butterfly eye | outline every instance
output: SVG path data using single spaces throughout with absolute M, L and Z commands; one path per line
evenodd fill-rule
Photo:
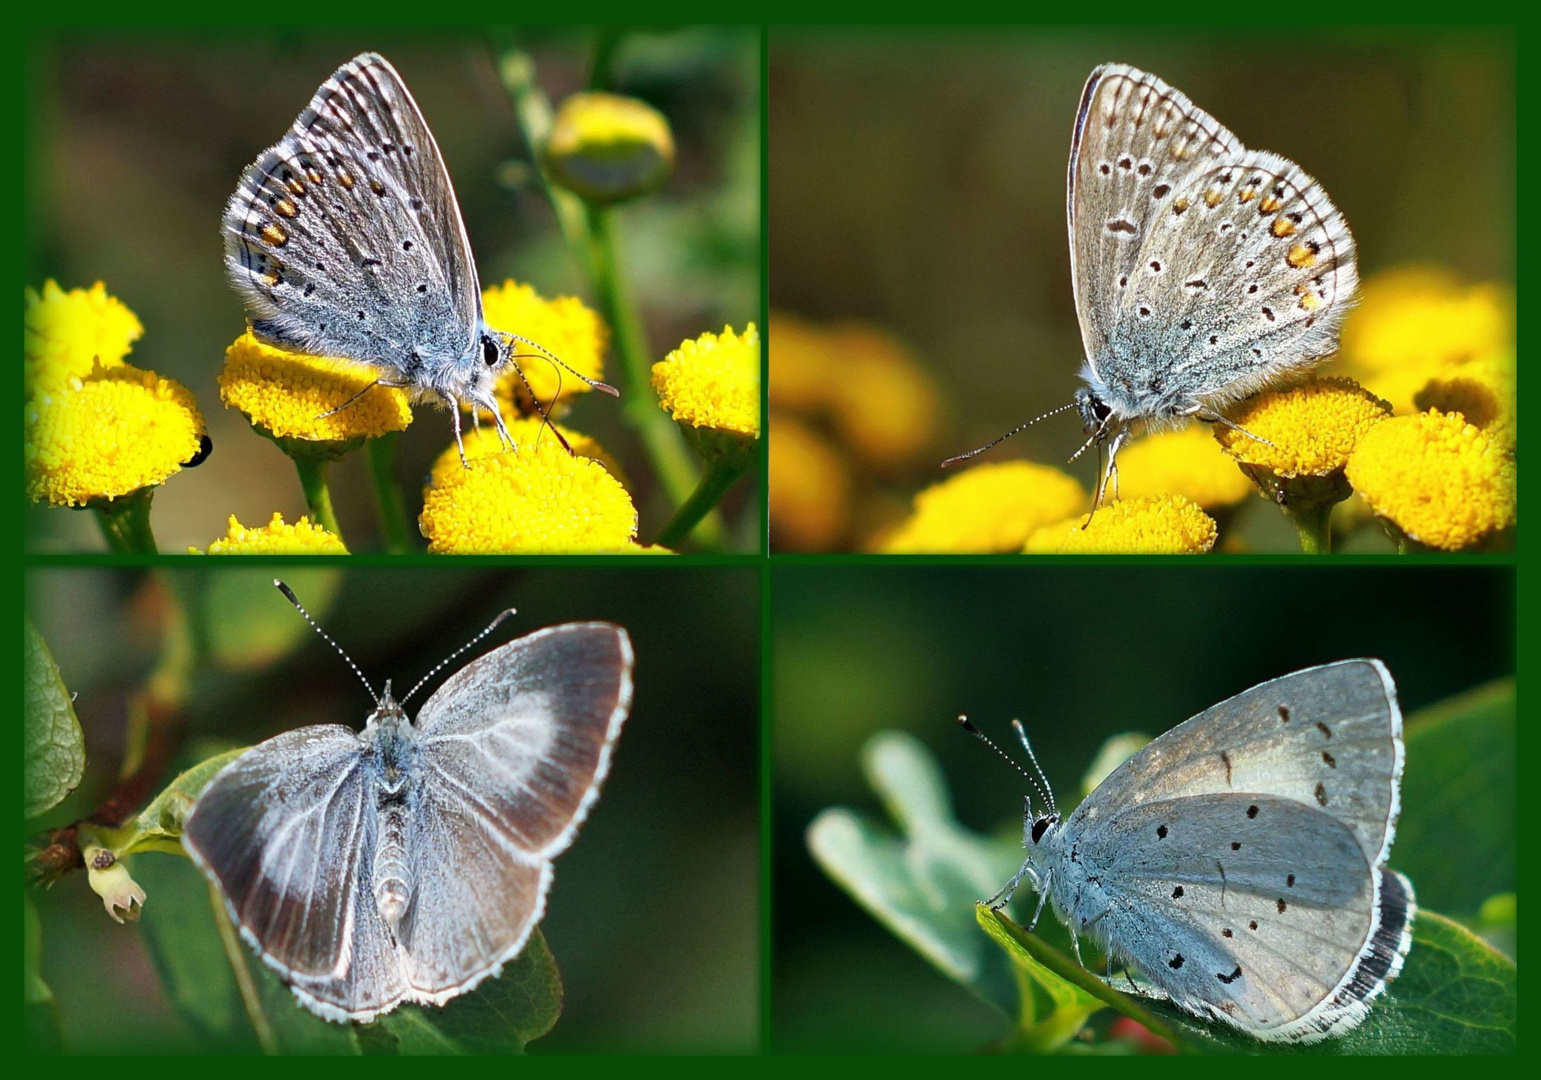
M 490 337 L 484 337 L 482 342 L 484 362 L 490 367 L 496 365 L 500 358 L 500 351 L 495 340 Z
M 1057 815 L 1050 815 L 1037 819 L 1034 823 L 1031 832 L 1031 838 L 1033 843 L 1038 843 L 1049 828 L 1058 821 Z

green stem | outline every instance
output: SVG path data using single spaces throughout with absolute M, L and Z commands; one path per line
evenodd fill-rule
M 309 514 L 314 522 L 340 538 L 342 537 L 333 508 L 327 480 L 328 460 L 311 457 L 297 456 L 292 459 L 298 472 Z
M 707 514 L 711 511 L 736 481 L 744 475 L 754 458 L 745 456 L 731 462 L 718 461 L 710 465 L 690 497 L 682 504 L 659 535 L 657 543 L 672 548 L 686 539 Z
M 394 464 L 398 433 L 391 432 L 367 441 L 368 460 L 377 509 L 385 537 L 387 551 L 392 554 L 406 554 L 412 550 L 412 541 L 408 526 L 404 499 L 394 476 Z
M 232 971 L 244 1009 L 252 1025 L 263 1054 L 274 1055 L 279 1049 L 272 1027 L 266 1016 L 257 987 L 247 964 L 245 950 L 235 931 L 218 891 L 211 882 L 209 893 L 222 947 Z
M 1288 510 L 1288 515 L 1296 527 L 1302 552 L 1308 554 L 1329 554 L 1331 549 L 1330 519 L 1333 503 L 1298 506 Z
M 150 508 L 153 496 L 153 487 L 146 487 L 119 498 L 92 504 L 96 517 L 110 551 L 123 554 L 158 554 L 158 549 L 149 521 Z
M 586 206 L 591 259 L 596 297 L 614 334 L 616 351 L 624 377 L 624 412 L 630 425 L 640 436 L 666 493 L 677 506 L 688 500 L 700 479 L 693 456 L 673 419 L 660 408 L 651 387 L 651 352 L 622 270 L 613 208 Z M 721 517 L 713 511 L 700 524 L 700 540 L 712 546 L 720 546 L 723 534 Z

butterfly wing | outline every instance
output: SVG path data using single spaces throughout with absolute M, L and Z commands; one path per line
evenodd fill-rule
M 1221 406 L 1255 391 L 1282 373 L 1302 369 L 1338 348 L 1338 329 L 1357 288 L 1355 249 L 1346 222 L 1320 186 L 1296 165 L 1273 153 L 1246 150 L 1235 135 L 1178 91 L 1151 74 L 1120 64 L 1095 68 L 1086 85 L 1073 133 L 1067 199 L 1075 296 L 1090 372 L 1125 415 L 1175 417 Z
M 435 140 L 399 75 L 383 57 L 367 52 L 346 63 L 323 83 L 284 138 L 245 170 L 222 218 L 227 276 L 245 304 L 256 336 L 272 344 L 303 353 L 343 357 L 401 371 L 410 382 L 414 364 L 432 357 L 459 359 L 471 354 L 482 315 L 475 266 L 454 191 Z
M 184 826 L 183 843 L 191 857 L 217 887 L 236 927 L 267 964 L 279 973 L 305 1004 L 324 1018 L 367 1020 L 391 1008 L 408 992 L 390 939 L 370 892 L 369 866 L 375 844 L 375 808 L 368 790 L 359 735 L 346 727 L 330 725 L 295 729 L 255 746 L 222 770 L 200 795 Z
M 1090 876 L 1105 884 L 1106 913 L 1092 931 L 1138 969 L 1159 992 L 1192 1013 L 1225 1021 L 1267 1041 L 1314 1042 L 1363 1018 L 1371 1000 L 1398 971 L 1409 946 L 1414 903 L 1407 879 L 1371 865 L 1351 828 L 1319 808 L 1278 796 L 1222 794 L 1188 796 L 1129 807 L 1075 835 L 1076 854 Z
M 1358 658 L 1306 669 L 1260 684 L 1202 712 L 1153 740 L 1109 775 L 1072 815 L 1072 821 L 1114 817 L 1131 807 L 1184 796 L 1212 794 L 1275 795 L 1318 810 L 1349 827 L 1371 866 L 1383 864 L 1394 836 L 1404 755 L 1401 714 L 1391 676 L 1379 660 Z
M 417 854 L 418 896 L 434 895 L 434 909 L 416 906 L 402 932 L 412 982 L 423 1000 L 446 999 L 471 987 L 517 953 L 540 918 L 551 877 L 550 861 L 569 845 L 597 795 L 630 704 L 632 653 L 626 631 L 614 625 L 590 623 L 551 627 L 509 643 L 464 667 L 437 691 L 419 714 L 421 793 L 411 846 Z

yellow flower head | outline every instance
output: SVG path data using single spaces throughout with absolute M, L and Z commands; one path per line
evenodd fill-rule
M 1414 402 L 1419 410 L 1435 409 L 1448 413 L 1460 413 L 1466 421 L 1512 447 L 1516 439 L 1516 377 L 1514 352 L 1489 354 L 1433 378 L 1415 395 Z
M 343 442 L 404 430 L 412 420 L 408 394 L 404 390 L 371 385 L 377 377 L 362 365 L 346 360 L 306 356 L 262 344 L 248 330 L 227 349 L 225 366 L 218 379 L 224 404 L 244 412 L 254 426 L 276 438 L 289 438 L 311 442 Z
M 31 499 L 57 506 L 82 506 L 94 500 L 113 499 L 161 482 L 206 453 L 204 423 L 191 393 L 179 383 L 122 363 L 112 367 L 95 369 L 86 379 L 72 379 L 67 386 L 39 392 L 24 406 L 26 492 Z
M 1470 546 L 1488 534 L 1514 524 L 1516 517 L 1515 466 L 1503 443 L 1466 422 L 1461 415 L 1433 411 L 1387 420 L 1364 437 L 1350 460 L 1345 474 L 1353 486 L 1378 515 L 1394 523 L 1407 537 L 1428 546 L 1452 551 Z
M 824 372 L 824 378 L 830 382 L 834 424 L 857 455 L 875 466 L 900 465 L 914 460 L 932 444 L 941 415 L 939 391 L 908 348 L 890 333 L 855 323 L 830 328 L 827 346 L 833 365 Z
M 1036 529 L 1067 517 L 1086 502 L 1087 494 L 1077 481 L 1057 469 L 1024 461 L 1011 461 L 976 466 L 920 492 L 915 498 L 913 515 L 882 545 L 887 553 L 982 553 L 1018 551 Z
M 1118 474 L 1119 496 L 1125 500 L 1165 494 L 1180 494 L 1207 509 L 1235 505 L 1251 495 L 1253 487 L 1236 463 L 1220 448 L 1205 425 L 1191 424 L 1179 430 L 1155 432 L 1136 440 L 1120 452 Z
M 1413 410 L 1413 394 L 1442 369 L 1462 364 L 1491 351 L 1513 348 L 1515 338 L 1515 299 L 1512 287 L 1490 283 L 1467 285 L 1449 271 L 1436 266 L 1414 265 L 1383 272 L 1365 282 L 1358 307 L 1349 316 L 1343 328 L 1340 357 L 1346 371 L 1391 402 L 1399 414 Z
M 768 446 L 770 484 L 768 498 L 769 523 L 778 549 L 796 551 L 828 551 L 837 544 L 849 525 L 852 478 L 839 452 L 805 424 L 777 411 L 771 412 Z
M 1036 530 L 1023 549 L 1028 553 L 1093 554 L 1201 554 L 1210 551 L 1217 537 L 1217 524 L 1197 505 L 1179 494 L 1120 500 L 1106 504 L 1090 515 L 1085 515 Z
M 660 186 L 673 170 L 675 151 L 669 123 L 663 115 L 641 99 L 601 92 L 575 93 L 563 101 L 554 118 L 545 149 L 546 164 L 556 180 L 592 204 L 605 205 L 646 193 Z
M 445 469 L 426 491 L 419 525 L 432 553 L 459 554 L 612 552 L 629 548 L 636 532 L 637 515 L 628 493 L 603 465 L 586 457 L 569 455 L 553 438 L 522 445 L 518 451 L 480 458 L 465 468 Z
M 1325 476 L 1341 469 L 1363 435 L 1390 415 L 1391 407 L 1349 378 L 1311 378 L 1289 389 L 1265 392 L 1239 405 L 1228 417 L 1245 432 L 1217 423 L 1214 434 L 1228 454 L 1243 464 L 1258 467 L 1281 477 Z
M 281 513 L 275 512 L 267 526 L 252 528 L 243 527 L 234 515 L 229 516 L 227 535 L 212 542 L 206 552 L 210 555 L 243 555 L 247 554 L 278 555 L 348 554 L 340 537 L 302 516 L 293 524 L 286 524 Z M 197 548 L 189 548 L 189 554 L 202 554 Z
M 693 340 L 688 340 L 652 368 L 652 384 L 662 407 L 681 423 L 758 438 L 760 431 L 760 337 L 752 322 L 740 336 L 726 326 L 720 336 L 708 332 Z
M 54 280 L 47 280 L 40 295 L 28 287 L 25 291 L 24 338 L 25 379 L 28 396 L 89 376 L 96 362 L 106 369 L 121 364 L 135 340 L 142 336 L 143 327 L 132 311 L 106 292 L 104 284 L 98 281 L 89 289 L 62 290 Z
M 592 388 L 552 361 L 545 353 L 552 354 L 581 375 L 602 381 L 610 332 L 601 317 L 575 297 L 565 296 L 546 301 L 532 286 L 509 280 L 483 291 L 484 318 L 488 325 L 507 334 L 515 334 L 537 344 L 539 349 L 515 340 L 510 346 L 519 370 L 510 367 L 498 378 L 497 397 L 511 404 L 515 412 L 524 415 L 535 414 L 535 402 L 548 411 L 567 404 Z
M 566 438 L 575 454 L 598 461 L 625 486 L 626 478 L 617 461 L 593 438 L 561 425 L 548 425 L 538 417 L 517 417 L 506 425 L 520 453 L 548 442 L 560 446 L 555 433 L 548 428 L 554 428 Z M 463 437 L 466 463 L 482 458 L 510 452 L 508 446 L 501 441 L 495 428 L 485 422 L 481 427 L 466 431 Z M 457 447 L 452 444 L 435 460 L 431 470 L 430 485 L 439 486 L 451 478 L 452 473 L 465 470 Z

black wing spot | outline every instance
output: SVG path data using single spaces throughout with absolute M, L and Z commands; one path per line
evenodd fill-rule
M 1184 958 L 1181 953 L 1177 953 L 1168 962 L 1169 966 L 1174 969 L 1179 969 L 1183 966 Z
M 1159 826 L 1156 831 L 1158 839 L 1165 839 L 1168 834 L 1168 828 L 1164 824 Z
M 1321 756 L 1324 763 L 1328 765 L 1331 768 L 1335 769 L 1336 765 L 1335 758 L 1329 752 L 1323 751 Z
M 1173 899 L 1181 899 L 1184 895 L 1184 889 L 1181 885 L 1177 885 L 1174 889 L 1171 895 Z
M 1323 733 L 1325 737 L 1330 739 L 1332 736 L 1332 731 L 1325 723 L 1317 722 L 1316 727 Z
M 1261 310 L 1266 319 L 1271 322 L 1276 321 L 1275 315 L 1271 308 L 1264 306 Z
M 428 287 L 426 283 L 420 283 L 417 287 L 417 291 L 420 293 L 426 293 Z
M 1162 183 L 1156 186 L 1153 190 L 1152 194 L 1153 198 L 1158 199 L 1164 198 L 1170 191 L 1170 185 Z
M 1278 898 L 1276 901 L 1277 909 L 1278 913 L 1282 915 L 1287 911 L 1287 902 L 1282 898 Z
M 1242 968 L 1238 964 L 1232 973 L 1228 974 L 1221 973 L 1217 973 L 1216 977 L 1223 983 L 1228 985 L 1242 976 Z
M 1240 850 L 1241 846 L 1242 846 L 1240 842 L 1233 841 L 1230 846 L 1231 846 L 1231 850 L 1236 851 Z
M 1254 920 L 1249 922 L 1249 929 L 1255 932 L 1258 928 L 1258 923 Z
M 1322 806 L 1326 805 L 1328 801 L 1327 793 L 1324 784 L 1319 782 L 1316 786 L 1314 794 L 1317 802 Z
M 1256 805 L 1250 805 L 1246 812 L 1246 816 L 1250 819 L 1256 818 L 1259 812 L 1259 807 Z
M 1224 928 L 1221 933 L 1223 937 L 1228 938 L 1233 938 L 1233 931 L 1229 928 Z
M 1288 887 L 1293 888 L 1296 880 L 1295 875 L 1292 873 L 1287 875 L 1286 883 Z
M 1290 722 L 1290 711 L 1286 706 L 1280 705 L 1277 710 L 1280 717 L 1283 722 L 1286 723 Z

